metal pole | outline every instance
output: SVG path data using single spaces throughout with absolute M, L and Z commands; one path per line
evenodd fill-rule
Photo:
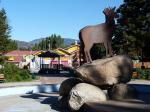
M 49 39 L 49 50 L 51 50 L 50 41 Z

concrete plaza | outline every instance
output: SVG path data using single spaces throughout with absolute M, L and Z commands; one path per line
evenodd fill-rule
M 39 93 L 35 94 L 31 94 L 21 95 L 8 96 L 0 97 L 0 112 L 59 112 L 61 111 L 59 107 L 58 100 L 58 94 L 52 93 L 54 94 L 46 94 Z
M 32 93 L 30 94 L 12 95 L 8 96 L 4 96 L 0 97 L 0 112 L 68 112 L 66 111 L 62 111 L 59 106 L 58 99 L 59 94 L 57 93 Z M 35 85 L 48 84 L 59 84 L 64 80 L 67 78 L 63 77 L 49 77 L 45 76 L 43 77 L 42 77 L 41 81 L 32 82 L 28 83 L 8 83 L 0 84 L 0 88 L 7 88 L 7 87 L 11 88 L 15 87 Z M 147 93 L 140 94 L 139 98 L 141 99 L 139 100 L 143 100 L 148 104 L 150 104 L 150 81 L 142 80 L 133 80 L 128 83 L 136 86 L 141 92 L 144 91 Z M 56 79 L 56 83 L 55 81 Z

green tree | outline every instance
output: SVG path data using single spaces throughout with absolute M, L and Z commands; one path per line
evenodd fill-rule
M 103 44 L 94 44 L 90 51 L 91 55 L 91 56 L 93 60 L 100 59 L 106 56 L 106 52 L 105 48 Z
M 9 40 L 10 34 L 9 36 L 10 32 L 10 26 L 8 24 L 7 17 L 6 13 L 4 9 L 1 9 L 0 12 L 0 52 L 5 52 L 9 49 L 7 49 L 7 45 L 8 45 L 10 41 Z
M 115 37 L 113 40 L 113 46 L 116 52 L 119 53 L 124 53 L 128 54 L 132 56 L 138 56 L 142 57 L 143 60 L 150 60 L 150 51 L 149 53 L 150 45 L 150 8 L 150 4 L 149 0 L 124 0 L 124 2 L 117 10 L 117 12 L 119 16 L 117 20 L 116 30 L 115 33 Z
M 46 50 L 45 47 L 45 40 L 43 39 L 39 44 L 39 49 L 42 50 Z
M 32 50 L 38 50 L 39 48 L 38 44 L 35 44 L 32 48 Z
M 0 56 L 0 65 L 4 64 L 7 59 L 9 58 L 5 56 Z
M 64 45 L 64 39 L 59 35 L 57 36 L 56 34 L 52 34 L 52 35 L 43 39 L 42 40 L 39 44 L 35 44 L 32 48 L 34 50 L 44 50 L 55 49 L 59 47 L 63 47 Z
M 14 40 L 9 39 L 9 41 L 7 45 L 7 50 L 10 51 L 18 49 L 18 46 L 16 41 Z

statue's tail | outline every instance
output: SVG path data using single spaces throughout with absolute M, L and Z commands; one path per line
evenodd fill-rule
M 80 49 L 79 53 L 80 65 L 82 65 L 82 60 L 80 60 L 84 57 L 84 43 L 82 37 L 82 31 L 81 29 L 79 33 L 80 45 Z M 82 56 L 83 54 L 83 57 Z

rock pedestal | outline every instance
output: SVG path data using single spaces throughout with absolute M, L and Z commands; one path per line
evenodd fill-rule
M 93 85 L 85 83 L 81 83 L 77 84 L 75 87 L 74 86 L 70 92 L 69 101 L 69 105 L 72 111 L 73 110 L 79 110 L 84 103 L 89 102 L 99 102 L 99 103 L 103 101 L 106 101 L 107 99 L 107 98 L 104 92 L 99 88 Z
M 97 86 L 106 85 L 111 85 L 119 83 L 126 83 L 130 81 L 132 74 L 133 65 L 132 61 L 129 57 L 122 55 L 118 55 L 120 56 L 116 56 L 109 58 L 96 60 L 91 63 L 85 64 L 81 66 L 77 69 L 76 68 L 77 74 L 78 76 L 85 81 L 85 82 L 90 83 Z
M 135 88 L 130 85 L 125 84 L 121 83 L 119 84 L 114 85 L 110 90 L 109 88 L 108 92 L 109 98 L 112 100 L 121 100 L 119 101 L 124 100 L 124 101 L 127 100 L 127 101 L 130 100 L 130 101 L 137 98 L 137 92 Z
M 129 57 L 122 55 L 118 55 L 120 56 L 116 56 L 109 58 L 96 60 L 91 63 L 87 63 L 81 66 L 75 70 L 75 75 L 79 77 L 77 78 L 72 78 L 68 79 L 61 84 L 60 89 L 60 104 L 64 107 L 70 109 L 74 111 L 80 110 L 80 109 L 84 103 L 91 102 L 95 102 L 100 103 L 104 102 L 108 99 L 118 100 L 122 99 L 121 100 L 133 98 L 136 94 L 136 90 L 133 88 L 125 84 L 126 83 L 130 81 L 132 74 L 133 65 L 132 61 Z M 108 89 L 106 93 L 106 95 L 102 89 Z
M 65 109 L 69 109 L 68 102 L 69 95 L 72 88 L 79 83 L 80 83 L 84 82 L 80 79 L 78 78 L 71 78 L 67 79 L 61 83 L 59 90 L 59 96 L 60 94 L 59 99 L 59 103 L 61 108 L 65 110 Z
M 69 94 L 71 90 L 76 84 L 84 82 L 80 79 L 78 78 L 70 78 L 68 79 L 67 79 L 61 83 L 59 90 L 59 95 L 61 96 L 65 96 L 69 95 Z

